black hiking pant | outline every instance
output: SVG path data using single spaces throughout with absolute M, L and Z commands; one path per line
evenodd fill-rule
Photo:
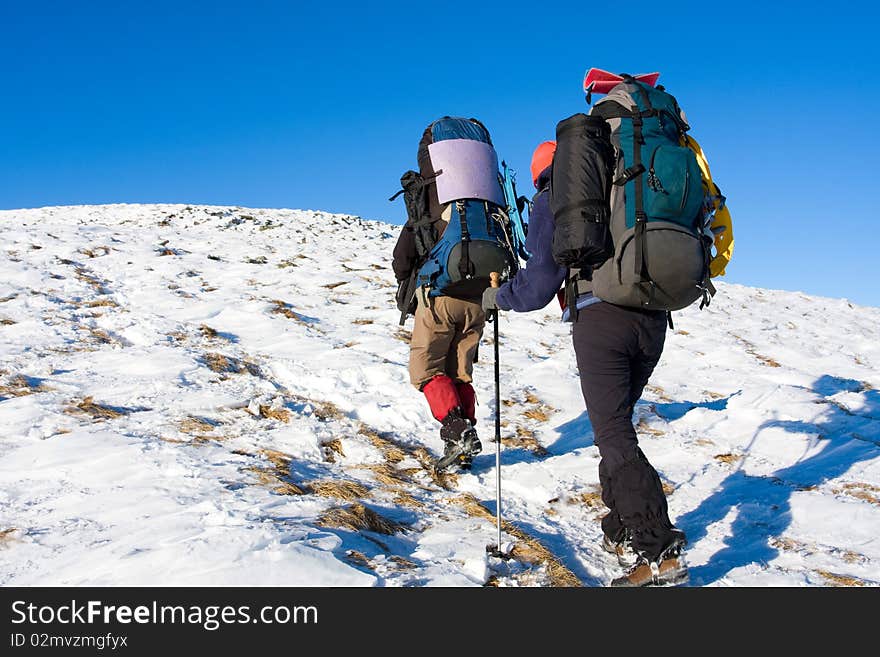
M 665 341 L 666 317 L 665 312 L 626 308 L 602 301 L 581 309 L 573 326 L 573 339 L 582 390 L 600 456 L 599 473 L 603 501 L 610 511 L 602 520 L 603 531 L 612 540 L 619 541 L 627 528 L 631 532 L 633 549 L 654 561 L 672 541 L 673 535 L 666 501 L 659 476 L 640 448 L 632 419 L 633 409 L 660 358 Z

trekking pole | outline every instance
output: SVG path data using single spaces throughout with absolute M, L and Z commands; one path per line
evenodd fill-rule
M 502 524 L 501 517 L 501 460 L 500 387 L 499 344 L 499 309 L 493 310 L 494 336 L 494 359 L 495 393 L 496 408 L 495 413 L 496 470 L 496 511 L 497 543 L 493 550 L 491 545 L 487 551 L 494 556 L 501 558 L 508 557 L 502 552 L 501 545 Z M 490 277 L 491 286 L 497 288 L 500 283 L 500 275 L 496 272 L 491 272 Z

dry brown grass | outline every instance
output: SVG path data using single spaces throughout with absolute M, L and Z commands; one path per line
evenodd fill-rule
M 286 302 L 277 299 L 271 301 L 274 307 L 271 311 L 274 314 L 280 314 L 287 318 L 298 322 L 304 325 L 308 325 L 309 323 L 304 317 L 295 311 L 294 311 L 292 306 Z
M 0 318 L 0 325 L 5 325 L 7 326 L 16 324 L 17 323 L 13 320 L 6 318 Z
M 317 521 L 319 525 L 330 528 L 337 528 L 348 529 L 355 532 L 366 531 L 382 534 L 391 535 L 405 530 L 407 526 L 387 518 L 360 503 L 356 503 L 343 507 L 334 507 L 324 512 Z
M 523 413 L 524 417 L 534 420 L 538 422 L 546 422 L 549 420 L 549 416 L 544 410 L 537 408 L 539 409 L 531 409 L 527 410 Z
M 399 328 L 393 335 L 392 337 L 408 344 L 411 342 L 412 336 L 411 331 L 401 328 Z
M 268 461 L 271 467 L 250 467 L 246 469 L 256 475 L 258 484 L 270 488 L 273 492 L 283 495 L 305 495 L 307 490 L 293 483 L 288 480 L 291 457 L 285 453 L 269 449 L 260 449 L 256 455 Z M 247 452 L 239 451 L 232 451 L 234 453 L 246 456 L 255 456 Z
M 213 328 L 205 324 L 201 324 L 198 329 L 202 336 L 207 339 L 213 339 L 218 337 L 218 332 Z
M 343 285 L 347 285 L 348 281 L 341 281 L 339 282 L 331 283 L 322 285 L 323 288 L 330 290 L 332 290 Z
M 546 548 L 539 541 L 511 523 L 502 519 L 502 530 L 518 540 L 511 551 L 511 556 L 517 560 L 535 565 L 544 565 L 547 569 L 551 585 L 557 587 L 579 587 L 583 585 L 578 577 L 568 569 Z M 464 510 L 468 515 L 485 519 L 494 522 L 495 518 L 489 510 L 484 507 L 470 494 L 464 494 L 452 499 L 453 503 Z
M 259 405 L 259 412 L 261 416 L 268 419 L 272 419 L 286 423 L 288 423 L 290 419 L 290 411 L 284 408 L 273 408 L 267 405 Z
M 94 258 L 107 255 L 109 254 L 111 250 L 110 247 L 104 246 L 100 246 L 89 249 L 80 249 L 78 252 L 90 258 Z
M 206 432 L 212 432 L 220 423 L 211 419 L 189 416 L 178 422 L 178 427 L 179 431 L 189 434 L 200 434 Z
M 844 494 L 870 503 L 880 507 L 880 486 L 876 486 L 871 484 L 865 483 L 855 482 L 853 483 L 845 483 L 842 487 L 834 489 L 834 494 Z
M 16 298 L 18 294 L 14 294 L 12 295 L 0 298 L 0 303 L 5 303 L 10 301 Z
M 660 436 L 665 435 L 665 432 L 659 429 L 654 428 L 649 425 L 645 417 L 641 417 L 636 427 L 637 431 L 641 433 L 646 433 L 655 436 Z
M 591 510 L 604 510 L 605 507 L 601 497 L 601 488 L 598 486 L 594 486 L 589 490 L 583 491 L 577 495 L 568 499 L 568 504 L 579 504 L 584 506 Z
M 246 469 L 256 475 L 258 484 L 271 489 L 274 493 L 282 495 L 291 495 L 298 496 L 306 494 L 306 491 L 291 482 L 283 480 L 274 472 L 255 467 L 251 467 Z
M 739 454 L 729 453 L 715 455 L 713 458 L 718 461 L 726 464 L 731 465 L 738 462 L 742 460 L 743 456 Z
M 414 484 L 411 477 L 413 470 L 400 470 L 388 463 L 379 463 L 377 464 L 361 464 L 354 466 L 356 469 L 369 471 L 373 475 L 374 479 L 386 488 L 397 488 L 401 486 Z M 421 469 L 416 470 L 421 472 Z
M 547 456 L 549 452 L 537 439 L 535 432 L 525 427 L 516 426 L 516 436 L 508 436 L 502 438 L 502 444 L 512 447 L 525 449 L 531 452 L 536 456 L 541 457 Z
M 365 424 L 361 423 L 358 429 L 358 434 L 366 437 L 373 446 L 380 450 L 385 460 L 390 463 L 398 463 L 404 460 L 410 451 L 389 439 L 382 436 Z
M 814 571 L 825 579 L 830 586 L 839 587 L 862 587 L 867 584 L 864 580 L 851 576 L 839 574 L 823 570 L 817 570 Z
M 113 344 L 118 342 L 104 330 L 92 327 L 85 327 L 89 333 L 92 341 L 102 344 Z
M 90 308 L 101 307 L 118 307 L 118 303 L 111 299 L 107 298 L 105 299 L 95 300 L 87 302 L 85 306 Z
M 420 509 L 424 508 L 425 504 L 404 491 L 399 491 L 395 496 L 392 501 L 396 505 L 412 509 Z
M 732 337 L 733 337 L 742 344 L 746 352 L 747 353 L 757 359 L 762 365 L 776 368 L 780 367 L 780 363 L 769 357 L 763 355 L 758 352 L 756 346 L 752 343 L 738 335 L 731 332 Z
M 346 560 L 354 565 L 367 568 L 372 570 L 371 562 L 364 554 L 356 550 L 348 550 L 346 553 Z
M 352 323 L 355 325 L 369 325 L 374 323 L 374 320 L 370 319 L 355 319 Z
M 320 421 L 339 420 L 346 416 L 336 405 L 328 401 L 324 401 L 322 402 L 312 402 L 314 405 L 314 409 L 313 413 Z
M 12 543 L 16 542 L 18 539 L 19 530 L 16 528 L 9 528 L 5 529 L 0 529 L 0 548 L 5 548 L 10 547 Z
M 434 484 L 446 490 L 452 490 L 458 487 L 458 476 L 454 473 L 447 471 L 437 472 L 434 467 L 435 459 L 425 448 L 420 447 L 413 450 L 412 455 L 420 464 L 422 468 Z
M 667 497 L 672 495 L 676 489 L 675 486 L 668 482 L 663 481 L 662 484 L 662 489 L 664 493 Z
M 6 384 L 0 384 L 0 397 L 20 397 L 53 390 L 52 388 L 41 383 L 38 383 L 21 374 L 11 377 Z
M 650 392 L 660 401 L 665 403 L 672 402 L 672 398 L 667 395 L 662 387 L 657 385 L 649 384 L 645 386 L 645 390 Z
M 65 412 L 72 413 L 79 413 L 88 415 L 94 419 L 99 420 L 106 420 L 118 418 L 123 416 L 127 413 L 122 410 L 117 410 L 111 407 L 95 403 L 92 396 L 86 396 L 83 400 L 72 406 L 66 407 Z
M 357 482 L 346 480 L 325 479 L 307 483 L 306 486 L 312 493 L 324 497 L 331 497 L 341 499 L 345 501 L 355 501 L 369 496 L 369 489 L 365 486 Z
M 229 356 L 214 352 L 208 352 L 202 358 L 203 362 L 208 368 L 217 373 L 224 374 L 241 374 L 246 373 L 256 377 L 262 377 L 262 372 L 257 364 L 251 362 L 242 360 Z
M 406 558 L 398 555 L 390 555 L 389 560 L 395 564 L 399 569 L 408 570 L 417 568 L 417 564 Z
M 339 439 L 332 439 L 332 440 L 322 443 L 322 447 L 324 452 L 324 459 L 326 462 L 333 463 L 335 462 L 335 458 L 334 454 L 337 454 L 342 457 L 345 458 L 341 440 Z

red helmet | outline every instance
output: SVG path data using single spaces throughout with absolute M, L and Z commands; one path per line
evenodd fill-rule
M 536 148 L 532 157 L 531 164 L 531 172 L 533 183 L 536 187 L 539 175 L 552 163 L 557 145 L 555 141 L 545 141 Z

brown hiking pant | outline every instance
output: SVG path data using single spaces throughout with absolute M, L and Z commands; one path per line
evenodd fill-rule
M 473 364 L 485 321 L 485 314 L 479 302 L 441 296 L 427 299 L 427 305 L 419 289 L 419 299 L 410 346 L 409 374 L 412 384 L 419 390 L 435 376 L 444 374 L 457 381 L 468 383 L 472 381 Z

